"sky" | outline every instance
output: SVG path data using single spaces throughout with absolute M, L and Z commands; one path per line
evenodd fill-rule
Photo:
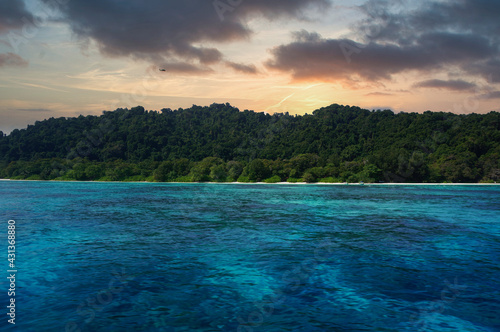
M 6 133 L 50 117 L 71 117 L 81 115 L 100 115 L 102 111 L 141 105 L 150 110 L 173 109 L 227 102 L 238 108 L 270 113 L 310 114 L 316 109 L 333 104 L 353 105 L 368 109 L 390 109 L 396 112 L 444 111 L 464 114 L 500 111 L 500 0 L 428 0 L 416 1 L 394 0 L 181 0 L 0 0 L 0 131 Z

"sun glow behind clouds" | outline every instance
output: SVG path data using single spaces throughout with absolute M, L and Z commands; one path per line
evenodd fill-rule
M 242 2 L 221 21 L 211 4 L 204 1 L 192 8 L 175 1 L 153 1 L 147 4 L 134 3 L 134 11 L 108 0 L 96 1 L 73 0 L 56 9 L 40 11 L 44 2 L 12 0 L 0 14 L 0 57 L 12 59 L 13 46 L 9 46 L 9 34 L 23 35 L 23 18 L 32 14 L 45 20 L 32 36 L 17 47 L 17 66 L 7 61 L 0 63 L 0 130 L 9 131 L 48 116 L 72 116 L 80 114 L 99 114 L 103 110 L 141 105 L 148 109 L 188 107 L 193 104 L 207 105 L 213 102 L 230 102 L 236 107 L 258 111 L 303 114 L 333 103 L 355 105 L 367 108 L 390 108 L 396 111 L 451 111 L 465 113 L 498 110 L 500 85 L 499 24 L 500 5 L 466 0 L 459 3 L 428 0 L 406 9 L 407 1 L 376 1 L 279 0 L 272 2 L 257 0 Z M 172 25 L 181 16 L 183 24 Z M 166 73 L 157 69 L 166 66 Z M 36 112 L 19 110 L 45 110 Z

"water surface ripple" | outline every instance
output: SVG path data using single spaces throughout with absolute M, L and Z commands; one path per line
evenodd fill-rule
M 3 250 L 7 250 L 7 220 L 16 219 L 17 282 L 16 297 L 16 327 L 21 331 L 388 331 L 500 331 L 500 188 L 495 186 L 375 186 L 186 184 L 14 182 L 0 182 L 0 210 L 4 225 Z M 8 304 L 6 278 L 1 279 L 0 303 Z

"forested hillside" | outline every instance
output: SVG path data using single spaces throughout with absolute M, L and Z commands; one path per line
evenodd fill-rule
M 148 111 L 141 107 L 105 112 L 100 116 L 81 116 L 77 118 L 53 118 L 35 123 L 22 130 L 15 130 L 9 135 L 0 134 L 0 178 L 59 180 L 146 181 L 232 181 L 251 182 L 255 181 L 358 182 L 487 182 L 500 181 L 500 113 L 460 115 L 434 112 L 394 114 L 390 111 L 371 111 L 349 106 L 333 105 L 314 111 L 312 115 L 296 116 L 285 114 L 269 115 L 246 110 L 242 112 L 228 104 L 214 104 L 208 107 L 194 106 L 188 109 Z

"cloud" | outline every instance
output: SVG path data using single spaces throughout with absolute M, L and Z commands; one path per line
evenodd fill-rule
M 368 93 L 364 95 L 367 96 L 376 96 L 376 97 L 380 96 L 384 97 L 382 96 L 391 96 L 395 95 L 391 93 L 379 92 L 371 92 L 373 93 Z
M 185 62 L 168 62 L 170 63 L 165 63 L 159 67 L 162 69 L 165 69 L 166 72 L 173 73 L 197 74 L 208 73 L 214 71 L 208 67 L 189 63 Z
M 257 67 L 256 69 L 255 65 L 249 65 L 237 63 L 229 61 L 226 61 L 225 64 L 230 67 L 236 71 L 247 74 L 257 74 L 258 72 Z
M 487 40 L 495 52 L 484 59 L 479 56 L 475 59 L 471 58 L 469 62 L 459 67 L 468 74 L 481 76 L 491 82 L 500 83 L 500 19 L 500 2 L 489 0 L 428 1 L 422 1 L 420 6 L 413 10 L 404 10 L 410 2 L 406 0 L 369 0 L 361 9 L 368 17 L 359 24 L 356 28 L 357 35 L 365 40 L 381 43 L 395 43 L 399 45 L 411 45 L 426 35 L 438 32 L 452 32 L 458 35 L 468 35 L 471 40 Z M 481 48 L 471 49 L 456 44 L 456 52 L 473 54 L 482 52 Z M 438 52 L 439 44 L 436 44 Z
M 350 34 L 343 38 L 324 38 L 313 32 L 301 31 L 293 34 L 293 40 L 289 43 L 278 46 L 271 50 L 272 58 L 265 63 L 268 68 L 290 73 L 294 80 L 340 81 L 356 82 L 360 80 L 373 82 L 392 79 L 394 75 L 410 71 L 414 71 L 425 74 L 431 72 L 457 72 L 490 80 L 492 82 L 500 82 L 500 34 L 494 32 L 500 31 L 500 3 L 486 0 L 432 1 L 425 1 L 418 3 L 401 0 L 370 0 L 358 8 L 366 17 L 353 26 Z M 449 87 L 461 88 L 452 82 Z
M 500 23 L 498 19 L 500 11 L 500 2 L 489 0 L 460 0 L 456 1 L 439 1 L 431 2 L 429 6 L 424 6 L 414 15 L 411 18 L 412 25 L 421 29 L 446 29 L 450 28 L 460 30 L 466 30 L 471 31 L 476 34 L 482 34 L 491 36 L 497 39 L 500 33 Z
M 24 59 L 18 55 L 13 53 L 5 53 L 1 54 L 0 52 L 0 68 L 3 67 L 24 67 L 28 66 L 28 62 Z
M 0 3 L 0 33 L 4 33 L 11 29 L 19 29 L 24 25 L 26 21 L 33 21 L 33 17 L 31 13 L 28 12 L 23 1 L 21 0 L 2 0 Z
M 476 84 L 468 82 L 461 80 L 451 80 L 447 81 L 436 79 L 431 79 L 433 80 L 428 80 L 416 83 L 412 86 L 419 88 L 430 88 L 445 89 L 454 91 L 458 91 L 471 90 L 476 88 Z
M 397 42 L 399 44 L 411 43 L 419 35 L 435 31 L 469 32 L 475 35 L 486 35 L 498 41 L 500 32 L 500 23 L 498 19 L 500 12 L 500 2 L 489 0 L 464 0 L 450 1 L 428 0 L 416 3 L 408 0 L 369 0 L 358 8 L 367 17 L 361 21 L 354 28 L 357 35 L 375 41 Z
M 297 80 L 312 79 L 332 81 L 341 79 L 354 81 L 358 77 L 371 81 L 389 79 L 395 74 L 411 70 L 427 71 L 442 68 L 451 64 L 460 65 L 476 59 L 487 59 L 496 53 L 496 48 L 485 38 L 474 37 L 467 34 L 458 34 L 446 32 L 428 34 L 423 36 L 412 45 L 404 46 L 392 44 L 381 44 L 372 42 L 368 44 L 361 44 L 349 39 L 325 39 L 315 33 L 302 32 L 294 34 L 295 39 L 292 43 L 279 46 L 270 51 L 274 57 L 265 64 L 270 68 L 292 73 L 293 78 Z
M 260 15 L 272 19 L 280 17 L 303 18 L 303 11 L 310 7 L 327 6 L 329 0 L 283 0 L 267 1 L 263 0 L 233 1 L 218 1 L 196 0 L 185 1 L 165 0 L 150 0 L 146 2 L 135 0 L 116 1 L 112 0 L 72 0 L 58 7 L 66 21 L 77 36 L 85 40 L 92 40 L 96 42 L 101 52 L 109 56 L 132 57 L 136 59 L 143 59 L 153 63 L 160 58 L 165 62 L 189 62 L 193 65 L 210 65 L 222 61 L 223 55 L 217 48 L 202 46 L 206 43 L 227 43 L 250 38 L 252 32 L 246 24 L 246 20 L 255 15 Z M 222 3 L 224 9 L 216 8 L 215 3 Z M 186 66 L 187 72 L 192 72 L 192 67 Z M 49 0 L 42 0 L 48 4 Z
M 500 99 L 500 91 L 493 91 L 479 96 L 478 98 L 481 99 Z
M 25 112 L 40 112 L 49 113 L 53 112 L 52 110 L 40 108 L 30 108 L 28 109 L 17 109 L 14 111 Z
M 485 79 L 490 83 L 500 83 L 500 57 L 494 58 L 479 62 L 469 64 L 465 68 L 469 73 L 481 76 Z

